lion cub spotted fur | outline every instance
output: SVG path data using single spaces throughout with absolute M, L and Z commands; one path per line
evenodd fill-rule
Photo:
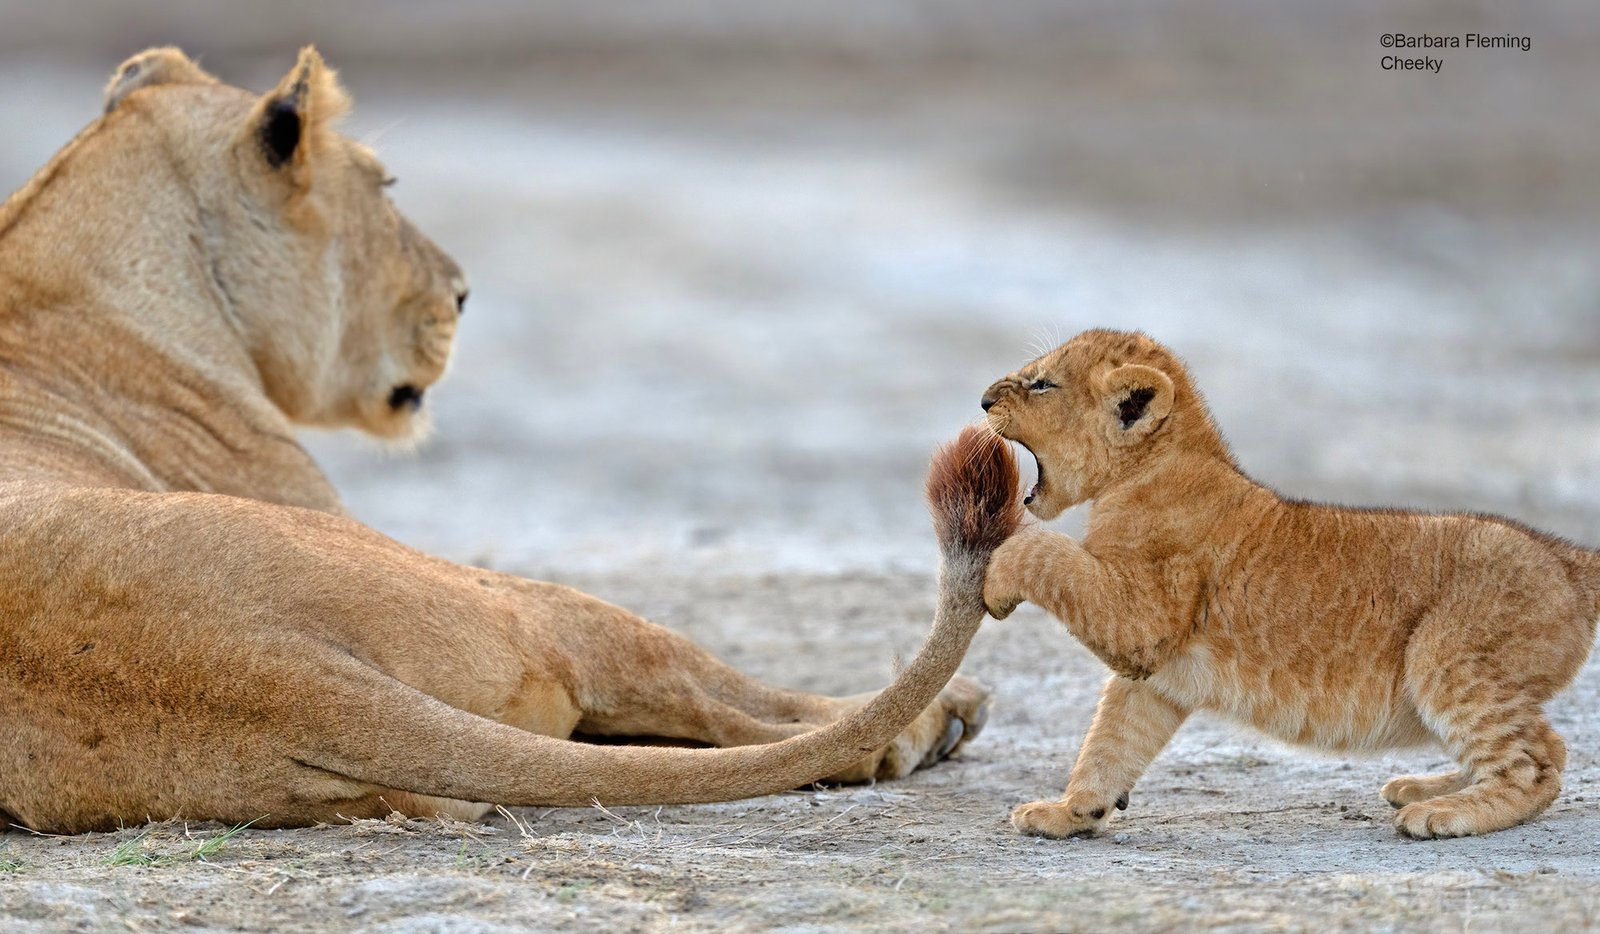
M 1021 832 L 1057 838 L 1098 831 L 1190 712 L 1201 708 L 1247 723 L 1284 741 L 1335 751 L 1376 750 L 1438 741 L 1460 764 L 1459 771 L 1437 776 L 1396 778 L 1382 787 L 1400 833 L 1417 838 L 1491 833 L 1537 816 L 1557 796 L 1567 751 L 1540 708 L 1573 679 L 1590 651 L 1600 604 L 1600 554 L 1497 517 L 1352 509 L 1287 500 L 1241 473 L 1181 362 L 1165 348 L 1141 334 L 1091 330 L 991 385 L 982 399 L 991 428 L 1034 453 L 1040 475 L 1026 502 L 1035 516 L 1048 521 L 1076 503 L 1093 501 L 1083 541 L 1038 528 L 1025 529 L 998 548 L 988 569 L 984 601 L 998 619 L 1026 599 L 1048 610 L 1113 670 L 1062 799 L 1022 805 L 1012 819 Z

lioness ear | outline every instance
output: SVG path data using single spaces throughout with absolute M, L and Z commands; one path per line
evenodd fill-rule
M 1115 444 L 1132 444 L 1149 436 L 1160 426 L 1171 412 L 1174 396 L 1174 386 L 1170 377 L 1159 369 L 1137 364 L 1128 364 L 1113 369 L 1102 378 L 1101 404 L 1108 417 L 1107 436 Z
M 249 134 L 270 169 L 287 171 L 292 180 L 300 184 L 309 184 L 311 163 L 332 139 L 334 125 L 349 110 L 349 97 L 339 84 L 335 71 L 326 65 L 314 47 L 308 46 L 301 51 L 296 65 L 273 90 L 264 96 L 250 113 Z
M 113 74 L 104 91 L 105 112 L 110 113 L 132 92 L 150 86 L 173 84 L 216 85 L 218 81 L 174 46 L 148 49 L 126 60 Z

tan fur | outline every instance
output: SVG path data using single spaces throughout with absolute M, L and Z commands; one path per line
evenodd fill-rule
M 1462 766 L 1447 776 L 1398 778 L 1383 787 L 1400 832 L 1417 838 L 1481 834 L 1537 816 L 1558 794 L 1566 749 L 1543 715 L 1542 705 L 1572 680 L 1590 651 L 1600 604 L 1600 555 L 1497 517 L 1351 509 L 1286 500 L 1239 471 L 1182 363 L 1144 335 L 1091 330 L 993 384 L 983 397 L 991 428 L 1033 451 L 1041 471 L 1028 508 L 1046 521 L 1079 502 L 1093 502 L 1083 541 L 1029 527 L 998 548 L 988 571 L 984 600 L 999 619 L 1025 599 L 1048 610 L 1116 673 L 1108 682 L 1062 799 L 1023 805 L 1012 816 L 1019 831 L 1053 837 L 1099 831 L 1191 710 L 1204 709 L 1253 726 L 1284 741 L 1334 751 L 1378 750 L 1438 741 Z
M 445 372 L 466 286 L 458 266 L 398 213 L 384 193 L 385 171 L 374 155 L 335 130 L 349 99 L 312 49 L 263 97 L 220 84 L 175 50 L 161 48 L 130 59 L 107 86 L 107 111 L 0 208 L 0 615 L 0 816 L 41 831 L 71 832 L 173 817 L 290 825 L 401 812 L 479 816 L 490 803 L 567 805 L 707 801 L 775 792 L 827 776 L 843 780 L 898 777 L 977 734 L 988 704 L 981 685 L 951 676 L 983 614 L 980 579 L 990 551 L 1015 523 L 979 543 L 944 534 L 945 575 L 934 636 L 894 685 L 874 698 L 834 699 L 769 687 L 736 672 L 679 636 L 575 590 L 453 564 L 414 552 L 344 517 L 338 496 L 293 436 L 294 425 L 349 426 L 394 439 L 418 432 L 422 392 Z M 950 496 L 934 503 L 947 531 L 999 523 L 995 496 Z M 994 458 L 967 444 L 944 458 L 955 489 L 984 489 Z M 566 740 L 574 733 L 658 737 L 739 749 L 679 749 L 590 745 Z

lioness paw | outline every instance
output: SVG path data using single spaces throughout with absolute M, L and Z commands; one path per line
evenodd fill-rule
M 992 704 L 990 689 L 977 680 L 959 675 L 954 677 L 931 705 L 884 749 L 847 770 L 829 777 L 826 781 L 842 783 L 897 779 L 946 759 L 979 735 L 987 721 Z
M 1097 834 L 1103 829 L 1117 803 L 1087 796 L 1074 795 L 1059 801 L 1038 801 L 1022 805 L 1012 812 L 1012 826 L 1020 833 L 1056 839 Z
M 953 741 L 943 746 L 937 757 L 922 763 L 927 765 L 954 754 L 979 735 L 986 724 L 993 704 L 990 688 L 975 679 L 957 675 L 940 694 L 939 703 L 946 711 L 950 719 L 949 731 L 958 730 Z

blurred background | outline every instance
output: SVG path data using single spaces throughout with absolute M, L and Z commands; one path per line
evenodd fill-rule
M 119 60 L 151 44 L 179 44 L 228 82 L 265 90 L 311 41 L 340 69 L 357 102 L 348 132 L 374 142 L 400 181 L 395 200 L 469 270 L 474 290 L 451 377 L 430 396 L 437 431 L 413 454 L 334 434 L 309 439 L 357 515 L 410 544 L 454 559 L 532 573 L 609 569 L 928 570 L 934 555 L 919 492 L 928 451 L 978 414 L 978 394 L 992 379 L 1087 326 L 1142 328 L 1187 358 L 1248 471 L 1293 496 L 1501 512 L 1600 545 L 1600 16 L 1590 0 L 1524 3 L 1115 0 L 684 2 L 97 2 L 0 4 L 0 188 L 11 191 L 99 111 L 99 89 Z M 1381 71 L 1383 32 L 1530 36 L 1531 50 L 1446 50 L 1440 73 Z

